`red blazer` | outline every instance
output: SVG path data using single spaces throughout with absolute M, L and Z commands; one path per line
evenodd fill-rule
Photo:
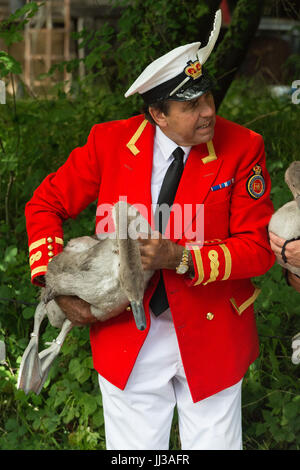
M 193 147 L 187 160 L 174 203 L 181 207 L 185 204 L 204 204 L 204 244 L 187 230 L 192 220 L 184 221 L 184 234 L 177 239 L 171 230 L 170 239 L 183 245 L 189 243 L 194 262 L 195 276 L 193 280 L 172 270 L 162 270 L 186 376 L 194 403 L 238 382 L 259 354 L 258 338 L 253 308 L 253 304 L 259 292 L 252 284 L 250 278 L 264 274 L 273 265 L 275 258 L 268 241 L 267 226 L 274 209 L 270 200 L 270 178 L 266 169 L 263 139 L 257 133 L 217 116 L 213 141 Z M 84 146 L 73 150 L 64 165 L 44 180 L 26 206 L 26 214 L 32 282 L 38 284 L 38 276 L 46 272 L 49 260 L 63 249 L 63 237 L 62 222 L 69 217 L 75 218 L 87 205 L 98 198 L 96 221 L 96 231 L 102 231 L 108 213 L 103 213 L 101 204 L 106 203 L 108 209 L 123 196 L 131 204 L 143 204 L 142 213 L 151 223 L 151 176 L 153 152 L 154 127 L 141 115 L 125 120 L 94 125 Z M 102 323 L 98 322 L 91 327 L 90 334 L 94 366 L 98 372 L 117 387 L 124 389 L 140 349 L 147 335 L 150 325 L 149 302 L 158 280 L 158 274 L 154 274 L 143 298 L 148 326 L 144 332 L 137 330 L 131 312 L 126 310 L 119 316 Z M 191 217 L 194 224 L 200 216 L 194 206 Z

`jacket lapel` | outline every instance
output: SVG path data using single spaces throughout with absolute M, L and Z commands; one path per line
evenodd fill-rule
M 201 219 L 203 212 L 201 206 L 205 201 L 218 174 L 223 161 L 222 158 L 216 156 L 212 141 L 205 144 L 201 144 L 192 148 L 188 157 L 185 167 L 176 195 L 174 202 L 174 210 L 176 210 L 176 205 L 182 209 L 182 225 L 184 237 L 176 237 L 176 233 L 172 225 L 176 223 L 175 217 L 170 217 L 170 222 L 167 228 L 166 233 L 174 240 L 182 238 L 186 239 L 190 239 L 189 235 L 191 232 L 193 223 L 195 226 L 195 220 L 197 217 Z
M 123 193 L 126 197 L 129 204 L 133 204 L 150 223 L 151 219 L 151 206 L 152 202 L 151 189 L 151 181 L 153 157 L 153 150 L 155 129 L 147 120 L 143 120 L 137 128 L 129 138 L 124 150 L 124 159 L 122 159 L 122 183 Z
M 209 144 L 203 144 L 193 147 L 190 152 L 176 195 L 174 203 L 182 204 L 195 202 L 202 203 L 205 201 L 207 195 L 217 176 L 222 163 L 222 159 L 217 157 L 214 153 L 212 142 L 207 143 Z

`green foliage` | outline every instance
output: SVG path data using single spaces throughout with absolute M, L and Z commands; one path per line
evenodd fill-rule
M 105 449 L 102 403 L 96 373 L 93 369 L 87 328 L 74 328 L 68 336 L 40 395 L 31 393 L 27 396 L 16 388 L 18 368 L 33 326 L 33 317 L 39 294 L 38 288 L 30 284 L 30 275 L 24 209 L 34 190 L 46 175 L 56 170 L 65 160 L 73 148 L 84 144 L 94 123 L 131 116 L 140 106 L 138 99 L 125 100 L 123 96 L 126 88 L 149 60 L 182 43 L 197 40 L 197 22 L 206 10 L 206 4 L 195 2 L 193 9 L 188 2 L 145 1 L 143 6 L 136 0 L 125 9 L 117 33 L 107 24 L 97 33 L 81 32 L 80 38 L 89 50 L 84 62 L 87 72 L 85 79 L 73 81 L 70 93 L 66 95 L 60 82 L 51 89 L 47 88 L 38 98 L 26 97 L 16 102 L 8 96 L 7 105 L 0 105 L 0 209 L 1 213 L 0 234 L 0 339 L 5 340 L 7 351 L 6 361 L 0 365 L 0 449 Z M 254 280 L 263 291 L 256 303 L 257 323 L 261 344 L 261 357 L 249 368 L 243 387 L 244 448 L 249 449 L 299 449 L 299 368 L 291 363 L 291 337 L 299 331 L 299 294 L 285 284 L 279 266 L 275 266 L 264 276 Z M 268 166 L 273 183 L 272 198 L 276 209 L 292 197 L 283 180 L 284 171 L 291 161 L 298 159 L 300 106 L 291 104 L 291 99 L 274 99 L 262 83 L 237 78 L 232 85 L 218 113 L 260 133 L 265 138 Z M 94 232 L 95 202 L 75 220 L 67 221 L 64 225 L 65 239 Z M 41 346 L 57 337 L 57 330 L 49 325 L 42 325 Z M 179 449 L 178 419 L 175 413 L 171 438 L 171 449 Z M 0 73 L 20 73 L 8 59 L 4 69 L 0 54 Z M 69 67 L 75 77 L 79 61 L 60 65 Z M 115 62 L 110 63 L 111 51 L 115 51 Z M 0 24 L 0 35 L 9 29 Z M 15 40 L 19 38 L 12 28 Z M 191 28 L 186 32 L 185 25 Z
M 11 56 L 5 52 L 4 51 L 0 51 L 0 77 L 4 77 L 10 73 L 19 74 L 23 71 L 19 63 Z
M 292 72 L 294 77 L 299 77 L 300 75 L 300 59 L 299 54 L 291 54 L 288 58 L 286 62 L 283 67 L 284 69 L 284 73 L 287 75 L 291 75 Z M 298 29 L 298 35 L 300 32 L 300 27 L 296 29 Z
M 299 148 L 299 134 L 298 130 L 299 116 L 299 106 L 293 104 L 290 95 L 286 95 L 279 98 L 273 97 L 270 89 L 261 81 L 253 79 L 239 78 L 233 82 L 219 110 L 219 114 L 226 116 L 230 119 L 261 134 L 265 141 L 268 169 L 276 175 L 278 175 L 278 170 L 282 169 L 278 182 L 283 188 L 286 185 L 281 177 L 287 166 L 290 162 L 299 158 L 298 152 Z M 276 183 L 273 187 L 272 194 L 281 192 Z
M 6 20 L 2 21 L 0 25 L 0 36 L 4 41 L 7 46 L 13 45 L 12 44 L 23 40 L 23 29 L 26 24 L 36 13 L 38 9 L 38 5 L 34 2 L 32 2 L 25 5 L 20 9 L 13 14 Z M 0 78 L 5 76 L 9 74 L 9 73 L 18 74 L 22 73 L 22 69 L 20 64 L 10 55 L 4 51 L 0 51 Z
M 23 40 L 23 31 L 24 27 L 28 22 L 37 12 L 39 7 L 36 2 L 29 2 L 21 8 L 15 11 L 15 13 L 10 15 L 8 19 L 2 21 L 0 25 L 0 36 L 4 41 L 8 47 L 14 43 L 19 42 Z M 41 2 L 40 6 L 43 4 Z
M 260 340 L 260 357 L 250 367 L 243 384 L 243 409 L 244 447 L 251 450 L 260 449 L 295 450 L 300 448 L 299 433 L 300 420 L 299 409 L 300 398 L 299 391 L 299 367 L 291 364 L 291 339 L 300 329 L 300 320 L 299 293 L 286 285 L 279 265 L 275 265 L 264 276 L 254 279 L 254 283 L 263 290 L 255 304 L 257 316 L 257 324 Z M 293 198 L 284 180 L 284 172 L 291 162 L 299 159 L 300 136 L 297 130 L 300 117 L 300 107 L 292 103 L 290 95 L 280 98 L 273 98 L 268 88 L 261 82 L 240 79 L 234 81 L 219 111 L 220 114 L 259 133 L 264 137 L 267 159 L 267 166 L 271 176 L 272 184 L 271 196 L 275 210 Z
M 119 25 L 120 30 L 117 37 L 118 41 L 117 56 L 119 68 L 118 69 L 120 79 L 126 77 L 126 82 L 134 80 L 146 65 L 178 45 L 200 40 L 199 35 L 199 20 L 204 14 L 208 12 L 208 8 L 205 2 L 192 1 L 160 0 L 154 2 L 150 0 L 141 1 L 135 0 L 130 2 L 122 0 L 119 4 L 125 6 Z

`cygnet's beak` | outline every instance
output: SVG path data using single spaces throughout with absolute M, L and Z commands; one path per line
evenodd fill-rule
M 132 301 L 130 304 L 131 304 L 131 306 L 135 321 L 137 328 L 142 331 L 146 328 L 146 319 L 143 303 L 141 302 Z

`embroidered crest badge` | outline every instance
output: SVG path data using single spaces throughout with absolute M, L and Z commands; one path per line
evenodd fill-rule
M 198 59 L 194 62 L 191 61 L 191 60 L 186 64 L 189 64 L 185 67 L 184 71 L 186 75 L 193 78 L 194 80 L 198 78 L 202 75 L 202 67 Z
M 247 190 L 249 194 L 252 198 L 257 199 L 261 197 L 265 192 L 265 181 L 263 176 L 262 175 L 262 169 L 260 165 L 255 165 L 252 170 L 253 174 L 248 178 L 247 183 Z

